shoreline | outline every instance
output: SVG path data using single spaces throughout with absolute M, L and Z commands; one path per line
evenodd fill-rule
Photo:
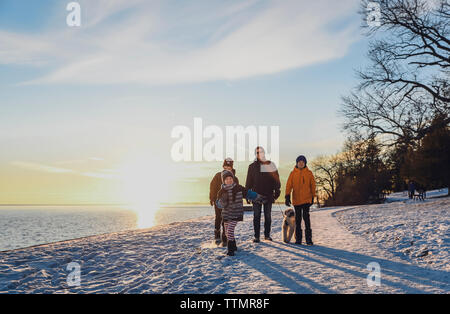
M 204 219 L 209 218 L 214 221 L 214 215 L 206 215 L 203 216 L 192 218 L 186 220 L 173 222 L 169 223 L 160 224 L 147 228 L 139 228 L 127 229 L 119 231 L 111 232 L 107 232 L 79 237 L 61 240 L 27 246 L 19 248 L 12 249 L 6 250 L 0 250 L 0 254 L 3 253 L 8 253 L 16 251 L 31 249 L 42 246 L 57 244 L 71 241 L 80 240 L 93 237 L 111 235 L 136 231 L 149 230 L 159 227 L 180 223 L 194 222 L 199 219 Z M 342 206 L 330 206 L 332 207 L 312 208 L 311 212 L 334 209 Z M 253 214 L 251 210 L 245 209 L 244 213 L 248 214 L 249 213 Z M 40 204 L 35 206 L 41 206 Z M 279 211 L 278 208 L 275 210 Z M 341 207 L 346 207 L 345 205 Z M 273 214 L 273 208 L 272 211 Z
M 106 232 L 67 239 L 32 245 L 19 248 L 4 250 L 0 250 L 0 253 L 9 253 L 17 251 L 31 249 L 42 246 L 51 245 L 95 237 L 111 235 L 136 231 L 149 230 L 159 227 L 171 225 L 172 224 L 188 222 L 194 222 L 199 219 L 209 218 L 214 219 L 214 215 L 212 214 L 188 219 L 186 220 L 160 224 L 147 228 L 137 228 L 139 227 L 112 232 Z M 336 218 L 338 213 L 345 212 L 359 207 L 372 206 L 380 206 L 384 204 L 389 204 L 399 202 L 404 202 L 409 200 L 400 200 L 396 199 L 391 201 L 385 201 L 385 203 L 377 204 L 352 205 L 342 206 L 316 207 L 312 207 L 310 211 L 311 213 L 316 212 L 342 208 L 342 210 L 337 211 L 333 214 Z M 445 191 L 445 189 L 441 189 L 428 192 L 437 192 L 437 195 L 431 195 L 426 199 L 430 200 L 434 200 L 447 197 L 447 195 L 439 193 Z M 211 207 L 211 205 L 204 205 L 184 204 L 176 206 L 168 205 L 163 205 L 160 207 L 178 207 L 182 208 L 201 207 Z M 280 202 L 273 203 L 272 214 L 277 213 L 285 207 L 284 203 Z M 87 206 L 89 205 L 30 205 L 36 207 L 41 206 Z M 245 213 L 252 214 L 251 205 L 245 204 Z M 403 194 L 403 192 L 392 193 L 391 196 Z M 110 205 L 102 205 L 99 204 L 91 206 L 112 206 Z M 0 207 L 5 206 L 10 206 L 8 205 L 0 205 Z M 21 205 L 14 205 L 17 206 L 23 206 Z M 26 206 L 31 206 L 29 205 L 23 205 Z
M 54 241 L 46 243 L 33 245 L 25 247 L 8 250 L 0 250 L 0 254 L 5 253 L 11 253 L 17 251 L 32 249 L 37 248 L 43 246 L 51 245 L 60 244 L 67 242 L 87 239 L 89 238 L 105 236 L 111 235 L 111 236 L 120 234 L 121 233 L 127 233 L 137 231 L 150 231 L 156 228 L 161 227 L 169 226 L 173 224 L 186 223 L 194 221 L 200 219 L 205 219 L 211 217 L 213 220 L 214 216 L 209 215 L 198 217 L 182 221 L 156 225 L 148 228 L 142 228 L 128 229 L 120 231 L 112 232 L 108 232 L 97 234 L 86 236 L 57 241 Z

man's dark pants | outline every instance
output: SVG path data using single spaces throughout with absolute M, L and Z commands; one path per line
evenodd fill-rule
M 227 241 L 226 234 L 223 221 L 222 220 L 222 209 L 221 209 L 216 206 L 214 206 L 215 210 L 215 239 L 220 238 L 221 225 L 222 227 L 222 234 L 221 238 L 223 242 L 226 242 Z
M 296 227 L 295 234 L 296 242 L 302 242 L 302 231 L 301 224 L 302 218 L 303 218 L 305 226 L 305 234 L 306 242 L 311 242 L 312 240 L 312 235 L 310 219 L 310 212 L 309 214 L 311 204 L 304 204 L 300 205 L 294 205 L 295 211 L 295 217 Z
M 264 233 L 265 237 L 269 237 L 270 236 L 271 228 L 271 216 L 272 202 L 262 204 L 260 203 L 253 203 L 253 210 L 254 214 L 253 221 L 255 236 L 255 238 L 259 239 L 260 237 L 260 226 L 261 216 L 262 206 L 264 209 Z

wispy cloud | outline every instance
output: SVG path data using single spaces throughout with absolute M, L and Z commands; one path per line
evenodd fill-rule
M 49 58 L 52 56 L 56 57 L 57 51 L 56 46 L 53 45 L 52 41 L 34 37 L 29 35 L 7 32 L 0 30 L 0 64 L 6 64 L 29 65 L 37 66 L 44 65 L 49 63 Z
M 89 157 L 88 159 L 92 161 L 104 161 L 104 158 L 98 157 Z
M 115 174 L 99 172 L 82 172 L 81 175 L 89 177 L 105 179 L 115 179 L 119 178 L 119 176 Z
M 136 0 L 131 1 L 103 0 L 99 1 L 80 1 L 86 20 L 80 29 L 65 29 L 44 34 L 26 41 L 21 40 L 27 34 L 0 32 L 0 63 L 49 64 L 49 72 L 43 76 L 25 82 L 25 84 L 46 84 L 65 83 L 88 84 L 118 84 L 122 83 L 159 84 L 189 83 L 217 80 L 233 80 L 274 73 L 327 61 L 344 56 L 356 38 L 358 25 L 351 24 L 343 28 L 329 27 L 330 23 L 337 23 L 354 14 L 359 0 L 343 0 L 337 1 L 321 0 L 313 1 L 299 0 L 265 1 L 252 0 L 242 1 L 223 1 L 214 0 L 194 2 L 152 1 Z
M 106 179 L 115 179 L 120 178 L 119 174 L 118 174 L 117 170 L 111 169 L 100 170 L 94 171 L 79 171 L 71 169 L 51 166 L 43 164 L 33 162 L 21 161 L 13 161 L 9 164 L 23 169 L 41 172 L 59 174 L 69 174 L 78 175 L 95 178 Z M 71 161 L 72 163 L 75 161 Z
M 60 165 L 80 164 L 86 163 L 94 161 L 104 161 L 104 159 L 99 157 L 90 157 L 86 159 L 76 159 L 59 161 L 55 162 L 55 164 Z
M 12 160 L 11 165 L 30 170 L 37 171 L 52 173 L 75 173 L 75 171 L 70 169 L 63 168 L 50 166 L 32 162 L 18 161 L 13 161 Z

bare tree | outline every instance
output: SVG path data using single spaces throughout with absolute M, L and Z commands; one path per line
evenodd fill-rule
M 430 6 L 430 0 L 381 0 L 369 1 L 363 0 L 362 4 L 363 26 L 371 40 L 368 56 L 370 61 L 370 66 L 357 72 L 361 80 L 357 89 L 348 96 L 343 98 L 343 106 L 340 112 L 345 118 L 344 129 L 356 133 L 365 132 L 367 136 L 377 135 L 383 138 L 385 144 L 390 145 L 400 142 L 419 140 L 439 126 L 430 124 L 435 115 L 447 116 L 441 121 L 445 125 L 450 123 L 449 113 L 450 109 L 450 0 L 434 0 L 435 6 Z M 367 22 L 367 10 L 369 2 L 379 4 L 379 27 L 369 26 Z
M 380 10 L 380 27 L 371 27 L 365 22 L 362 27 L 367 30 L 367 35 L 372 36 L 379 34 L 379 38 L 374 38 L 370 45 L 369 57 L 372 62 L 371 66 L 359 73 L 362 80 L 361 87 L 371 86 L 384 88 L 388 86 L 395 86 L 398 92 L 405 91 L 421 90 L 430 94 L 438 101 L 449 103 L 450 99 L 445 92 L 448 86 L 450 63 L 450 0 L 435 0 L 435 7 L 430 6 L 430 0 L 379 0 L 377 1 L 363 1 L 363 8 L 367 8 L 367 2 L 375 2 L 379 4 Z
M 348 131 L 353 134 L 366 132 L 365 137 L 379 136 L 381 142 L 388 146 L 395 145 L 399 143 L 408 143 L 421 138 L 430 131 L 431 125 L 430 123 L 437 112 L 427 102 L 427 97 L 423 95 L 415 95 L 407 98 L 403 95 L 399 95 L 387 88 L 383 90 L 378 90 L 354 92 L 347 96 L 343 97 L 343 105 L 339 111 L 341 115 L 345 117 L 344 130 Z
M 319 190 L 325 192 L 327 199 L 335 200 L 336 190 L 336 179 L 338 175 L 340 162 L 338 154 L 333 156 L 320 156 L 313 160 L 311 164 L 312 168 L 314 172 L 317 186 Z

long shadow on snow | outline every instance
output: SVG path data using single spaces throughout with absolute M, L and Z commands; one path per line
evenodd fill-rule
M 444 271 L 440 271 L 428 269 L 412 265 L 405 264 L 353 252 L 316 245 L 312 247 L 293 245 L 289 245 L 289 247 L 299 251 L 298 253 L 267 243 L 264 244 L 272 247 L 298 256 L 309 261 L 319 263 L 325 266 L 349 273 L 353 275 L 358 276 L 366 280 L 368 273 L 367 268 L 367 264 L 374 262 L 379 263 L 381 268 L 382 284 L 398 288 L 410 293 L 428 293 L 426 291 L 396 282 L 393 282 L 383 277 L 383 273 L 385 273 L 403 280 L 433 287 L 439 286 L 439 287 L 449 291 L 449 273 Z M 302 254 L 300 252 L 315 254 L 334 261 L 338 261 L 352 266 L 362 268 L 362 272 L 353 270 Z M 425 273 L 427 277 L 420 276 Z
M 320 292 L 329 294 L 336 293 L 327 287 L 291 271 L 265 258 L 250 252 L 245 252 L 245 256 L 240 260 L 243 262 L 277 282 L 284 287 L 289 287 L 289 289 L 296 293 L 300 293 L 311 294 Z M 300 283 L 309 285 L 309 287 L 305 285 L 301 285 Z
M 357 266 L 359 265 L 365 268 L 367 265 L 366 261 L 374 261 L 379 263 L 383 272 L 393 276 L 402 277 L 407 280 L 408 280 L 423 284 L 436 285 L 437 282 L 441 287 L 445 287 L 449 288 L 450 280 L 450 273 L 446 271 L 435 270 L 405 263 L 400 263 L 385 259 L 373 257 L 343 250 L 328 247 L 320 246 L 306 247 L 308 246 L 300 247 L 297 246 L 296 249 L 300 249 L 326 257 L 336 259 L 345 263 Z M 366 257 L 366 260 L 358 263 L 358 260 L 353 259 L 358 256 Z

